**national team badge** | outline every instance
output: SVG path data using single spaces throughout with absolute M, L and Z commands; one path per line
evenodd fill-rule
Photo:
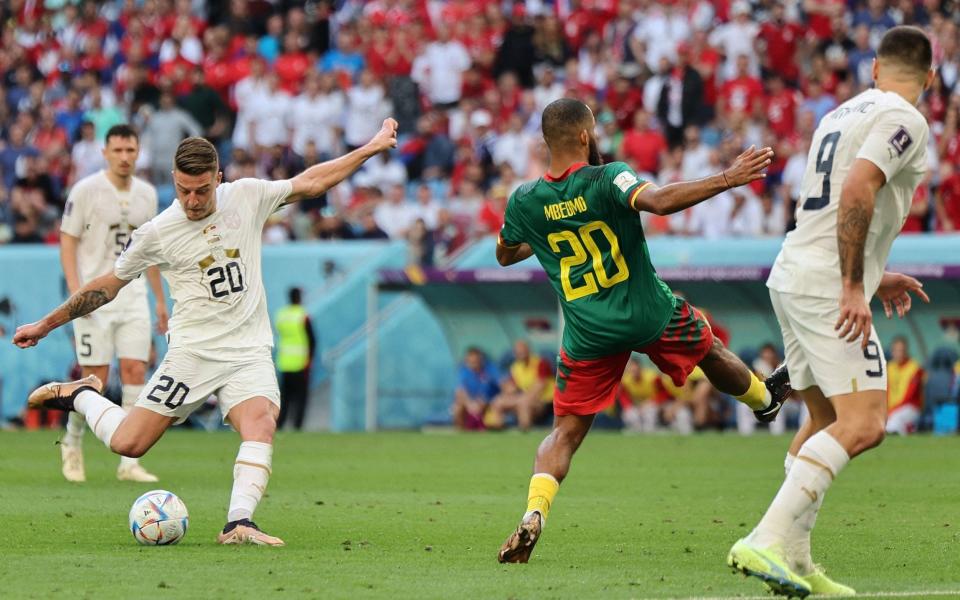
M 902 156 L 907 149 L 912 145 L 913 141 L 911 137 L 905 128 L 901 126 L 888 141 L 897 153 L 897 156 Z

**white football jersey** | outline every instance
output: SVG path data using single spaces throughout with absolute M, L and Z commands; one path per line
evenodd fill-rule
M 216 190 L 216 211 L 203 220 L 190 221 L 178 201 L 135 231 L 129 245 L 116 261 L 115 275 L 124 280 L 134 279 L 150 266 L 157 265 L 167 282 L 174 305 L 169 327 L 169 348 L 184 347 L 196 352 L 206 350 L 229 351 L 272 346 L 273 340 L 261 274 L 261 236 L 263 227 L 269 215 L 279 208 L 292 191 L 292 184 L 287 180 L 273 182 L 255 179 L 242 179 L 232 183 L 221 183 Z
M 777 291 L 826 298 L 840 298 L 842 286 L 837 235 L 838 208 L 843 184 L 856 159 L 867 159 L 883 171 L 887 182 L 878 190 L 864 251 L 864 290 L 868 299 L 875 293 L 885 268 L 892 244 L 907 218 L 914 193 L 927 170 L 926 157 L 929 133 L 928 124 L 918 109 L 896 93 L 870 89 L 849 100 L 825 116 L 814 133 L 796 213 L 798 227 L 787 235 L 767 282 L 768 287 Z
M 108 179 L 105 171 L 101 170 L 77 182 L 69 193 L 61 224 L 61 231 L 79 239 L 77 251 L 78 274 L 81 285 L 112 271 L 117 258 L 122 252 L 134 230 L 157 215 L 158 201 L 156 189 L 144 180 L 133 177 L 129 191 L 119 191 Z M 147 310 L 147 291 L 145 281 L 133 282 L 120 291 L 116 299 L 101 309 L 105 312 L 138 311 Z

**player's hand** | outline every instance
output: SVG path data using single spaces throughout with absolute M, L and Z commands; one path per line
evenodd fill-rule
M 13 343 L 21 348 L 29 348 L 37 345 L 49 332 L 42 322 L 36 322 L 18 327 L 13 338 Z
M 168 330 L 168 323 L 169 317 L 165 301 L 157 301 L 155 309 L 157 322 L 156 323 L 156 330 L 158 334 L 165 335 Z
M 839 331 L 839 338 L 845 338 L 849 342 L 854 342 L 862 335 L 861 347 L 865 350 L 868 344 L 872 326 L 872 313 L 867 300 L 864 295 L 862 287 L 850 288 L 844 287 L 840 301 L 840 316 L 835 326 L 835 331 Z
M 397 147 L 397 134 L 398 122 L 392 118 L 386 118 L 379 131 L 369 143 L 378 152 L 391 149 Z
M 910 292 L 914 293 L 924 302 L 929 303 L 931 298 L 922 290 L 923 284 L 914 278 L 900 273 L 885 272 L 881 280 L 876 296 L 882 301 L 885 314 L 888 319 L 892 318 L 894 310 L 899 318 L 903 318 L 910 310 L 912 305 L 912 299 Z
M 753 145 L 735 159 L 734 163 L 727 169 L 723 173 L 726 181 L 730 187 L 738 187 L 766 177 L 764 171 L 772 162 L 774 152 L 769 146 L 758 150 Z

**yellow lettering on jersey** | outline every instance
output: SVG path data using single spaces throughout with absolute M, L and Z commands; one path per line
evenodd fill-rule
M 209 255 L 198 263 L 201 269 L 205 269 L 214 263 L 216 259 L 211 255 Z
M 573 216 L 577 214 L 587 211 L 587 205 L 583 195 L 576 198 L 544 206 L 545 215 L 548 220 L 557 220 Z
M 229 248 L 225 250 L 225 255 L 229 258 L 238 258 L 240 255 L 239 249 L 229 249 Z

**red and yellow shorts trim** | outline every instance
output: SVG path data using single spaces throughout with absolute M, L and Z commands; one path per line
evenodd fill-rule
M 632 352 L 626 351 L 596 359 L 584 360 L 573 360 L 562 349 L 559 356 L 554 398 L 554 414 L 558 416 L 569 415 L 589 415 L 601 412 L 610 406 L 617 397 L 623 372 Z M 684 300 L 680 300 L 675 308 L 670 320 L 661 337 L 653 343 L 633 350 L 647 355 L 662 372 L 668 375 L 676 386 L 682 386 L 690 374 L 708 353 L 714 342 L 714 336 L 709 324 L 701 312 Z

